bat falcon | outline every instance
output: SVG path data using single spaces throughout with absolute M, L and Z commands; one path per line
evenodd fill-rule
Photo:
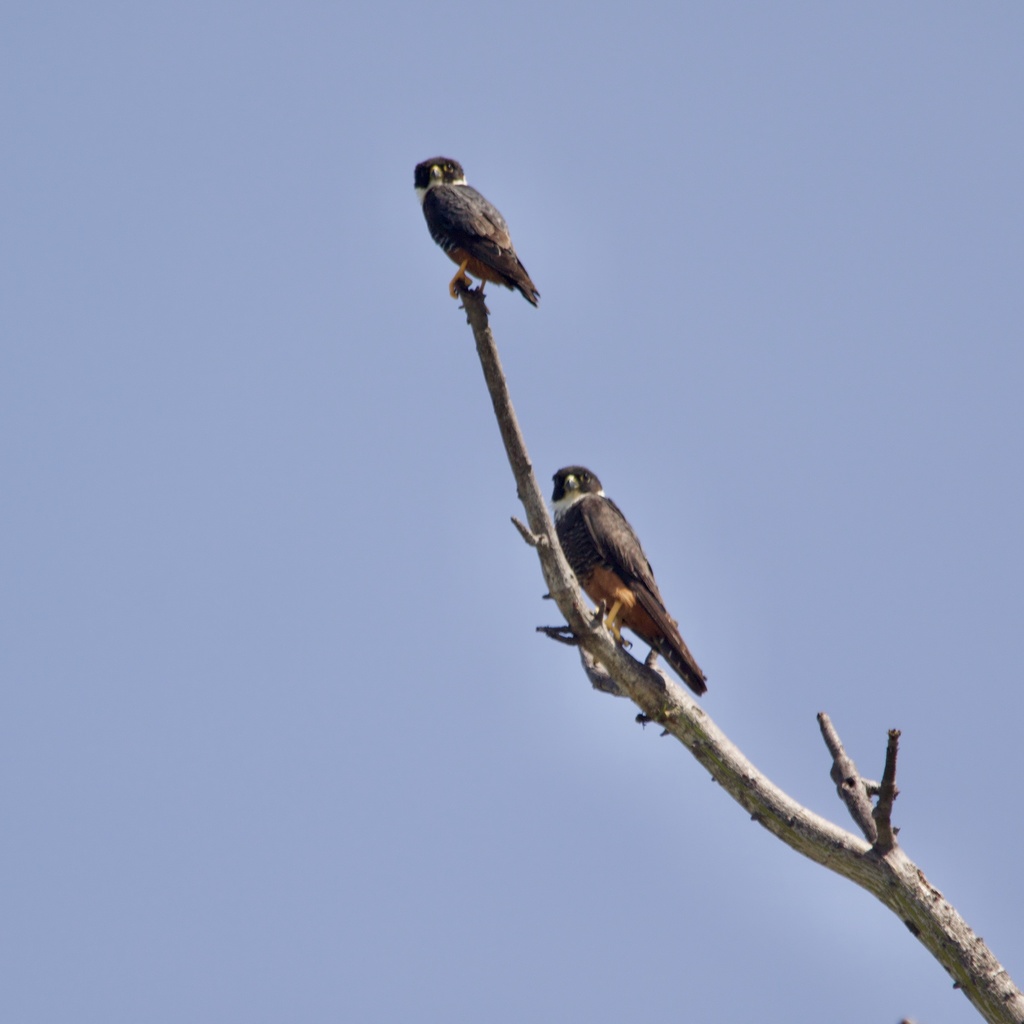
M 682 638 L 676 621 L 668 614 L 649 563 L 635 532 L 615 503 L 607 497 L 597 476 L 585 467 L 571 466 L 559 470 L 554 476 L 553 503 L 557 535 L 566 558 L 587 595 L 599 605 L 603 602 L 607 611 L 606 625 L 622 644 L 620 629 L 625 626 L 664 657 L 684 682 L 699 696 L 706 691 L 706 678 Z
M 469 288 L 471 275 L 483 282 L 490 282 L 519 290 L 534 307 L 538 305 L 539 293 L 515 252 L 506 222 L 500 212 L 478 192 L 467 184 L 462 165 L 449 157 L 436 157 L 419 163 L 415 168 L 414 183 L 431 236 L 460 269 L 448 286 L 451 296 L 457 298 L 456 283 L 460 281 Z

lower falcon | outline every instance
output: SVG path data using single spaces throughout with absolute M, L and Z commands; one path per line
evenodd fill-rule
M 467 288 L 471 284 L 468 274 L 480 280 L 518 289 L 533 306 L 538 306 L 539 293 L 515 252 L 506 223 L 501 213 L 466 181 L 463 169 L 457 161 L 444 157 L 436 157 L 419 163 L 415 169 L 414 183 L 432 238 L 460 268 L 448 286 L 453 298 L 457 297 L 456 284 L 461 281 Z
M 573 466 L 559 470 L 554 476 L 553 502 L 557 534 L 566 558 L 587 595 L 599 605 L 603 602 L 607 611 L 606 625 L 621 643 L 621 627 L 628 628 L 666 659 L 683 681 L 699 696 L 706 691 L 706 678 L 681 637 L 677 623 L 667 612 L 649 563 L 634 530 L 613 501 L 606 497 L 598 477 L 584 467 Z

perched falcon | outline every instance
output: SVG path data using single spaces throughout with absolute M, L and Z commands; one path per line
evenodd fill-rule
M 462 281 L 467 288 L 471 284 L 468 274 L 484 282 L 488 281 L 510 288 L 517 288 L 532 305 L 538 306 L 539 293 L 516 254 L 504 218 L 498 210 L 466 182 L 463 169 L 457 161 L 446 157 L 436 157 L 416 165 L 414 183 L 431 235 L 460 269 L 448 286 L 452 298 L 457 297 L 456 283 Z
M 627 627 L 668 661 L 684 682 L 699 696 L 706 691 L 705 676 L 682 639 L 676 622 L 667 612 L 649 563 L 632 527 L 612 500 L 606 497 L 598 478 L 584 467 L 572 466 L 559 470 L 554 476 L 553 504 L 557 534 L 566 557 L 587 595 L 599 605 L 603 602 L 607 611 L 606 625 L 621 643 L 620 628 Z

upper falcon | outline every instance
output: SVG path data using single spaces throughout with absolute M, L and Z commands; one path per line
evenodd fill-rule
M 416 165 L 414 182 L 432 238 L 460 268 L 448 287 L 452 297 L 457 297 L 456 283 L 461 281 L 467 288 L 471 283 L 468 276 L 519 290 L 530 303 L 537 307 L 539 293 L 515 252 L 505 220 L 499 211 L 478 192 L 467 184 L 462 166 L 450 157 L 436 157 Z

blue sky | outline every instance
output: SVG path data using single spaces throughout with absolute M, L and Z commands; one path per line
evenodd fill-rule
M 0 15 L 5 140 L 0 308 L 0 594 L 3 1019 L 20 1022 L 746 1020 L 976 1020 L 973 1010 L 902 924 L 868 895 L 790 852 L 749 821 L 678 745 L 634 724 L 631 706 L 591 691 L 572 653 L 534 634 L 555 619 L 534 557 L 508 523 L 519 510 L 464 317 L 445 290 L 453 268 L 429 238 L 411 184 L 415 162 L 444 153 L 505 213 L 542 305 L 491 287 L 492 324 L 538 476 L 573 462 L 593 467 L 642 536 L 667 601 L 708 678 L 707 710 L 767 775 L 807 805 L 845 825 L 814 716 L 826 709 L 865 776 L 880 775 L 888 727 L 903 729 L 895 821 L 905 848 L 1020 981 L 1024 975 L 1024 812 L 1014 777 L 1024 704 L 1018 677 L 1024 600 L 1023 69 L 1024 11 L 1013 5 L 523 5 L 22 4 Z

